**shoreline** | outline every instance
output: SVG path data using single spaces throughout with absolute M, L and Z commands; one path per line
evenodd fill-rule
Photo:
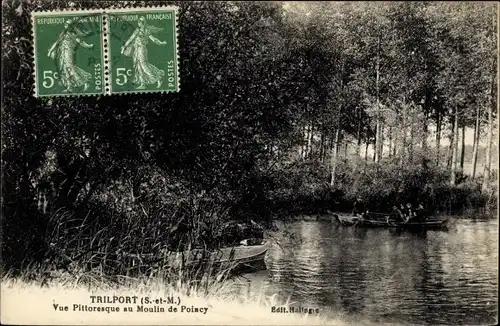
M 310 221 L 327 222 L 335 222 L 332 214 L 343 215 L 352 215 L 352 212 L 338 211 L 332 211 L 328 213 L 295 214 L 290 214 L 294 217 L 288 220 L 284 219 L 277 219 L 276 221 L 305 221 L 312 222 Z M 482 218 L 497 218 L 496 210 L 488 210 L 484 208 L 474 208 L 455 213 L 450 213 L 438 212 L 430 215 L 435 216 L 445 216 L 450 217 L 461 216 L 465 214 L 471 214 L 478 215 Z M 467 218 L 477 218 L 474 216 L 470 216 Z M 388 212 L 383 214 L 389 214 Z

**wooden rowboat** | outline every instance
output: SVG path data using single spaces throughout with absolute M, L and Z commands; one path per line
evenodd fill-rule
M 248 239 L 241 241 L 239 246 L 222 248 L 220 251 L 215 253 L 213 258 L 215 262 L 225 264 L 232 264 L 234 269 L 240 269 L 246 267 L 252 269 L 256 269 L 260 267 L 265 266 L 264 262 L 266 254 L 271 244 L 268 241 L 261 239 Z
M 357 216 L 349 215 L 342 215 L 334 214 L 335 220 L 342 225 L 359 227 L 368 228 L 385 228 L 420 231 L 421 230 L 434 230 L 445 229 L 447 225 L 448 219 L 429 219 L 421 221 L 410 221 L 408 222 L 392 221 L 387 218 L 390 215 L 383 215 L 380 219 L 362 218 Z
M 192 268 L 197 269 L 199 267 L 218 270 L 224 270 L 236 273 L 247 271 L 253 271 L 266 269 L 265 261 L 265 257 L 270 245 L 269 241 L 261 239 L 246 239 L 235 245 L 211 251 L 200 249 L 196 249 L 176 252 L 168 251 L 161 251 L 157 253 L 143 253 L 119 252 L 114 253 L 94 251 L 89 253 L 89 257 L 88 262 L 89 266 L 99 266 L 105 261 L 112 264 L 116 268 L 125 268 L 130 275 L 137 273 L 141 274 L 156 268 L 171 268 L 175 269 Z M 71 256 L 66 252 L 59 251 L 59 254 L 69 262 L 72 261 Z
M 262 239 L 247 239 L 242 241 L 237 245 L 223 248 L 210 252 L 198 249 L 182 252 L 172 252 L 167 254 L 167 265 L 172 266 L 187 266 L 199 264 L 201 262 L 222 266 L 227 269 L 236 270 L 249 268 L 250 269 L 265 269 L 264 258 L 271 244 L 267 241 Z

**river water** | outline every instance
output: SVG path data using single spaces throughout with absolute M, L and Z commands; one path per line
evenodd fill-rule
M 362 229 L 339 226 L 333 223 L 320 221 L 302 221 L 286 223 L 280 226 L 281 231 L 273 235 L 273 244 L 266 258 L 268 270 L 244 275 L 238 280 L 237 290 L 242 295 L 275 294 L 282 300 L 289 299 L 292 305 L 309 308 L 320 308 L 320 315 L 342 318 L 355 324 L 359 322 L 409 324 L 495 324 L 497 317 L 498 293 L 498 219 L 475 219 L 454 217 L 449 231 L 430 231 L 420 234 L 392 231 L 384 229 Z

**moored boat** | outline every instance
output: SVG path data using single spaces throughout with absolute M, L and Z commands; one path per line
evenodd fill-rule
M 240 242 L 238 246 L 222 248 L 212 259 L 217 263 L 225 264 L 229 266 L 230 265 L 232 270 L 252 270 L 265 269 L 265 257 L 270 245 L 269 241 L 262 239 L 247 239 Z
M 264 258 L 270 246 L 269 241 L 262 239 L 245 239 L 236 245 L 222 248 L 218 250 L 208 251 L 201 249 L 194 249 L 189 251 L 175 252 L 167 252 L 159 256 L 150 254 L 124 254 L 125 257 L 135 261 L 134 265 L 138 263 L 142 264 L 150 264 L 154 262 L 163 261 L 165 265 L 176 268 L 184 266 L 195 266 L 201 263 L 220 266 L 225 269 L 235 270 L 246 269 L 252 269 L 256 270 L 265 268 Z

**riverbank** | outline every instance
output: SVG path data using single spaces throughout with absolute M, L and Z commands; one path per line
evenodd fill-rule
M 96 283 L 91 286 L 79 285 L 76 278 L 72 283 L 65 280 L 54 280 L 43 285 L 35 281 L 26 281 L 4 277 L 1 284 L 2 306 L 2 324 L 14 322 L 18 324 L 40 323 L 47 324 L 110 324 L 166 324 L 194 324 L 283 325 L 346 325 L 342 320 L 327 319 L 319 315 L 292 313 L 272 313 L 272 307 L 288 307 L 287 303 L 278 301 L 277 295 L 267 296 L 262 292 L 257 298 L 234 296 L 220 283 L 205 295 L 188 286 L 173 286 L 158 279 L 132 279 L 125 285 L 114 286 L 104 283 Z M 172 304 L 92 304 L 92 300 L 97 301 L 96 296 L 104 297 L 123 296 L 154 299 L 159 298 L 179 298 L 180 302 Z M 96 307 L 109 307 L 108 312 L 88 311 Z M 132 312 L 123 312 L 125 306 L 131 307 Z M 114 312 L 110 311 L 112 307 L 122 309 Z M 173 312 L 173 308 L 177 308 L 177 312 Z M 169 312 L 169 307 L 173 307 Z
M 325 215 L 328 211 L 351 212 L 355 201 L 360 201 L 368 209 L 373 212 L 391 212 L 393 206 L 409 203 L 416 207 L 422 202 L 428 214 L 461 214 L 465 211 L 473 209 L 495 210 L 498 204 L 498 190 L 495 182 L 486 190 L 482 190 L 482 178 L 474 179 L 462 174 L 458 174 L 456 184 L 451 185 L 449 179 L 450 171 L 445 167 L 439 167 L 425 161 L 421 164 L 410 164 L 402 165 L 397 162 L 388 161 L 383 164 L 377 164 L 355 161 L 344 161 L 338 166 L 334 184 L 330 182 L 331 174 L 327 164 L 315 162 L 305 162 L 282 169 L 274 181 L 275 188 L 270 193 L 268 206 L 273 208 L 276 215 Z
M 460 212 L 455 214 L 432 214 L 432 216 L 445 216 L 452 219 L 455 218 L 466 218 L 471 220 L 480 219 L 497 219 L 498 216 L 495 210 L 481 208 L 479 209 L 466 209 Z M 351 215 L 352 211 L 344 210 L 346 211 L 336 211 L 324 213 L 315 214 L 311 215 L 303 214 L 294 215 L 292 219 L 294 221 L 314 221 L 331 222 L 335 222 L 334 215 Z

